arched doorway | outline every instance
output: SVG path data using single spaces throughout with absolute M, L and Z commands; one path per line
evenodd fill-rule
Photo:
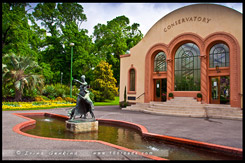
M 161 51 L 157 53 L 154 58 L 154 67 L 153 71 L 154 77 L 154 101 L 160 101 L 165 102 L 167 98 L 167 80 L 166 76 L 165 78 L 167 69 L 166 54 L 162 51 Z
M 230 76 L 228 75 L 223 76 L 225 75 L 220 76 L 219 74 L 220 72 L 220 67 L 221 69 L 223 68 L 228 69 L 229 67 L 230 60 L 229 51 L 229 47 L 225 44 L 221 43 L 217 43 L 211 47 L 209 54 L 209 68 L 215 68 L 217 72 L 217 75 L 215 76 L 211 76 L 210 79 L 210 103 L 213 104 L 230 104 Z

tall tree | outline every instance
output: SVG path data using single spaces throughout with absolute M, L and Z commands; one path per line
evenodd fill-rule
M 33 26 L 29 25 L 28 20 L 30 20 L 26 10 L 27 3 L 2 3 L 2 57 L 6 54 L 11 52 L 25 56 L 34 56 L 34 59 L 36 59 L 38 54 L 38 48 L 40 40 L 39 39 L 38 35 L 37 30 L 34 30 Z
M 53 77 L 53 83 L 58 82 L 60 79 L 61 71 L 63 74 L 63 83 L 69 83 L 70 75 L 71 51 L 71 47 L 68 45 L 72 42 L 76 44 L 73 48 L 73 78 L 79 78 L 83 74 L 87 75 L 86 73 L 93 67 L 97 64 L 96 59 L 92 53 L 93 45 L 92 38 L 87 35 L 87 30 L 81 29 L 81 23 L 87 20 L 86 16 L 83 12 L 83 7 L 77 3 L 41 3 L 37 5 L 33 14 L 36 19 L 42 22 L 42 25 L 46 28 L 48 33 L 51 33 L 46 38 L 45 42 L 46 42 L 45 50 L 42 51 L 42 56 L 41 62 L 45 62 L 47 64 L 40 64 L 46 67 L 46 71 L 51 64 L 51 71 L 54 72 Z M 89 80 L 89 74 L 88 77 Z
M 64 26 L 69 24 L 69 23 L 73 22 L 80 28 L 81 23 L 87 20 L 86 15 L 82 12 L 84 12 L 83 7 L 77 3 L 59 3 L 57 7 L 59 12 L 59 16 L 60 26 Z
M 120 62 L 119 64 L 120 59 L 120 55 L 124 54 L 131 48 L 135 45 L 142 39 L 143 35 L 139 29 L 138 30 L 139 24 L 135 23 L 134 22 L 131 26 L 129 19 L 125 16 L 119 16 L 114 19 L 110 21 L 108 21 L 106 25 L 104 24 L 99 24 L 94 27 L 94 31 L 93 35 L 95 39 L 95 45 L 97 49 L 97 50 L 96 54 L 102 59 L 104 59 L 112 65 L 112 68 L 114 72 L 114 77 L 115 77 L 118 82 L 120 78 L 120 76 L 119 78 L 120 70 Z

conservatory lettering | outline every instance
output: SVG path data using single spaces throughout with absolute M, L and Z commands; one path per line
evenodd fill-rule
M 171 29 L 175 26 L 176 26 L 182 23 L 191 22 L 195 22 L 195 21 L 197 22 L 208 23 L 212 20 L 209 18 L 198 16 L 194 16 L 192 17 L 185 17 L 177 20 L 170 24 L 164 28 L 164 32 L 166 32 Z

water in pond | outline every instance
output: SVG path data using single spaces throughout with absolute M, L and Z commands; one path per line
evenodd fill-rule
M 208 151 L 200 148 L 197 148 L 175 144 L 161 140 L 162 141 L 142 137 L 141 133 L 135 130 L 129 128 L 99 123 L 98 132 L 84 133 L 75 134 L 65 130 L 65 119 L 59 118 L 58 117 L 42 116 L 33 115 L 28 117 L 36 120 L 36 124 L 22 129 L 23 132 L 38 136 L 47 137 L 67 139 L 93 140 L 100 140 L 121 146 L 138 151 L 148 152 L 149 153 L 156 156 L 161 157 L 172 160 L 228 160 L 241 159 L 243 158 L 223 154 L 221 153 Z

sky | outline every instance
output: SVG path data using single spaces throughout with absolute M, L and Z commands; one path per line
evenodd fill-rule
M 179 8 L 196 3 L 78 3 L 83 6 L 87 19 L 87 21 L 82 23 L 81 27 L 86 29 L 89 31 L 89 35 L 92 35 L 93 31 L 93 27 L 99 23 L 104 24 L 118 16 L 124 15 L 129 18 L 130 22 L 130 25 L 134 23 L 136 23 L 141 24 L 139 28 L 143 34 L 144 36 L 152 26 L 165 15 Z M 242 3 L 217 3 L 215 4 L 220 4 L 227 7 L 232 8 L 242 13 Z
M 83 6 L 87 19 L 88 20 L 82 23 L 81 28 L 88 29 L 88 35 L 92 35 L 94 30 L 93 27 L 99 23 L 104 24 L 118 16 L 124 15 L 130 19 L 130 25 L 136 23 L 140 24 L 139 28 L 144 36 L 152 26 L 159 20 L 167 14 L 179 8 L 193 4 L 197 3 L 78 3 Z M 219 4 L 233 9 L 238 11 L 242 13 L 242 3 L 214 3 Z M 33 3 L 31 7 L 35 7 L 36 3 Z

